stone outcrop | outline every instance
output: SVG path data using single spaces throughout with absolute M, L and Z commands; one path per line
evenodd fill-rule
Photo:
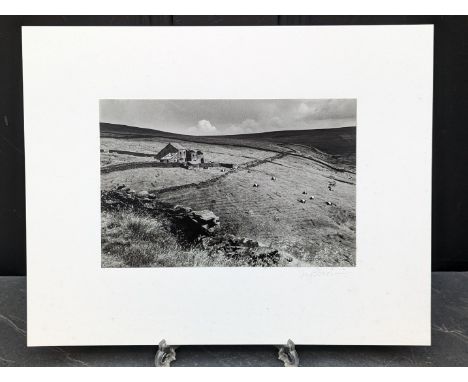
M 195 234 L 212 234 L 220 228 L 219 217 L 214 214 L 213 212 L 208 210 L 194 211 L 191 208 L 177 205 L 173 208 L 176 215 L 181 222 L 187 224 Z
M 220 218 L 209 210 L 194 211 L 191 207 L 179 205 L 173 206 L 159 201 L 155 194 L 145 191 L 136 192 L 125 185 L 118 185 L 115 189 L 101 192 L 101 205 L 103 210 L 122 210 L 129 209 L 145 213 L 151 216 L 164 216 L 170 222 L 168 229 L 179 237 L 181 244 L 189 246 L 199 246 L 210 254 L 220 253 L 238 263 L 247 266 L 276 266 L 282 261 L 292 262 L 292 258 L 282 256 L 278 250 L 265 246 L 253 239 L 222 233 L 220 229 Z
M 216 216 L 212 211 L 206 210 L 200 211 L 194 211 L 190 212 L 188 216 L 194 224 L 199 225 L 201 229 L 202 229 L 208 233 L 212 233 L 220 227 L 219 217 Z
M 142 191 L 137 193 L 136 191 L 122 184 L 123 185 L 117 185 L 113 190 L 101 192 L 101 208 L 105 210 L 113 209 L 138 208 L 152 208 L 146 203 L 151 203 L 155 199 L 156 195 L 152 194 L 147 191 Z
M 229 234 L 227 235 L 219 235 L 211 237 L 205 237 L 200 239 L 200 245 L 211 253 L 221 252 L 227 257 L 238 262 L 242 263 L 246 266 L 273 266 L 278 265 L 281 260 L 281 255 L 279 251 L 262 245 L 255 240 Z M 291 261 L 293 260 L 287 257 L 286 261 Z

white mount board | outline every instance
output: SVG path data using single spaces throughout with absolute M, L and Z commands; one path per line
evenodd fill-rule
M 72 345 L 154 345 L 163 338 L 170 344 L 280 344 L 290 338 L 297 344 L 430 345 L 430 242 L 433 26 L 287 27 L 23 27 L 23 51 L 27 210 L 28 346 Z M 184 268 L 102 269 L 100 263 L 99 99 L 282 99 L 357 98 L 357 265 L 351 268 Z

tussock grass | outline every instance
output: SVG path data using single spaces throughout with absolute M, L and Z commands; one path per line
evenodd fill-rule
M 343 225 L 354 231 L 355 229 L 356 216 L 354 211 L 349 209 L 342 208 L 338 206 L 332 206 L 329 210 L 329 216 L 335 223 L 339 225 Z
M 250 266 L 248 257 L 232 257 L 221 251 L 209 251 L 197 246 L 185 246 L 180 244 L 177 237 L 170 230 L 170 222 L 161 216 L 155 217 L 137 213 L 132 211 L 107 212 L 103 211 L 101 217 L 102 221 L 101 234 L 102 260 L 101 265 L 105 268 L 128 267 L 239 267 Z M 277 266 L 298 266 L 297 261 L 288 262 L 282 257 Z
M 177 266 L 193 266 L 193 256 L 179 245 L 177 238 L 168 231 L 168 222 L 162 217 L 156 218 L 127 211 L 119 212 L 102 212 L 102 218 L 101 241 L 103 257 L 103 266 L 109 265 L 126 267 Z

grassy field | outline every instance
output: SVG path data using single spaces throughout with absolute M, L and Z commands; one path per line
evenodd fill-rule
M 219 175 L 221 169 L 217 168 L 190 170 L 180 168 L 139 168 L 104 174 L 102 174 L 101 184 L 102 190 L 109 190 L 123 183 L 138 192 L 145 190 L 160 190 L 167 187 L 178 186 L 195 182 L 205 181 Z
M 193 187 L 161 194 L 161 200 L 175 204 L 187 205 L 197 210 L 209 209 L 216 213 L 223 223 L 221 229 L 227 233 L 249 237 L 270 246 L 278 248 L 311 265 L 324 266 L 347 266 L 355 264 L 355 185 L 335 180 L 344 178 L 306 159 L 294 157 L 286 157 L 269 163 L 263 164 L 251 170 L 235 172 L 215 183 L 204 187 Z M 337 185 L 330 190 L 327 185 L 335 181 Z M 345 182 L 354 181 L 354 175 L 351 180 L 346 177 Z M 259 183 L 258 189 L 253 187 L 253 183 Z M 276 176 L 276 182 L 270 179 Z M 301 203 L 300 199 L 305 199 L 305 203 Z
M 246 166 L 224 172 L 217 168 L 187 170 L 183 168 L 140 168 L 101 175 L 102 190 L 109 190 L 123 183 L 136 191 L 156 191 L 158 200 L 172 205 L 184 205 L 196 210 L 210 210 L 220 217 L 221 233 L 251 238 L 266 246 L 278 249 L 283 255 L 293 259 L 284 266 L 352 266 L 356 265 L 355 246 L 356 212 L 355 205 L 355 128 L 335 129 L 328 131 L 307 130 L 295 135 L 290 132 L 263 135 L 211 137 L 169 136 L 149 136 L 145 131 L 135 135 L 134 131 L 105 128 L 101 139 L 103 148 L 133 151 L 145 153 L 157 153 L 168 141 L 179 142 L 188 148 L 201 149 L 208 161 L 234 163 Z M 203 249 L 182 247 L 167 229 L 167 222 L 129 212 L 102 212 L 102 224 L 103 266 L 241 266 L 222 256 L 209 256 Z M 121 154 L 116 154 L 115 161 L 142 161 L 139 157 L 127 158 Z M 101 165 L 106 166 L 109 153 L 103 152 Z M 328 153 L 315 146 L 313 136 L 317 137 L 317 146 L 328 147 Z M 165 190 L 175 186 L 182 186 L 177 189 Z
M 254 159 L 263 159 L 273 154 L 270 152 L 247 147 L 225 146 L 221 146 L 196 142 L 190 142 L 179 140 L 171 140 L 170 142 L 179 143 L 188 148 L 195 149 L 203 151 L 208 161 L 216 162 L 242 164 Z M 135 138 L 131 139 L 113 138 L 101 138 L 101 148 L 107 151 L 110 149 L 132 151 L 156 155 L 169 141 L 167 139 L 155 137 L 156 138 Z M 107 158 L 107 155 L 115 156 L 112 163 L 105 163 L 101 160 L 101 165 L 119 163 L 123 160 L 129 160 L 128 155 L 109 153 L 103 152 L 100 159 Z M 136 157 L 132 157 L 133 161 L 146 160 L 152 160 L 152 158 Z

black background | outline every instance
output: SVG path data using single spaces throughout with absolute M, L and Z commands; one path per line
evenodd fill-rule
M 21 26 L 90 26 L 95 25 L 124 26 L 257 25 L 352 25 L 407 24 L 434 24 L 434 100 L 433 123 L 433 184 L 432 207 L 432 258 L 433 270 L 442 271 L 452 270 L 457 271 L 468 270 L 468 182 L 466 169 L 468 152 L 468 16 L 462 16 L 0 16 L 0 23 L 0 275 L 24 275 L 26 271 L 25 188 L 23 122 Z M 403 183 L 394 187 L 406 187 Z

